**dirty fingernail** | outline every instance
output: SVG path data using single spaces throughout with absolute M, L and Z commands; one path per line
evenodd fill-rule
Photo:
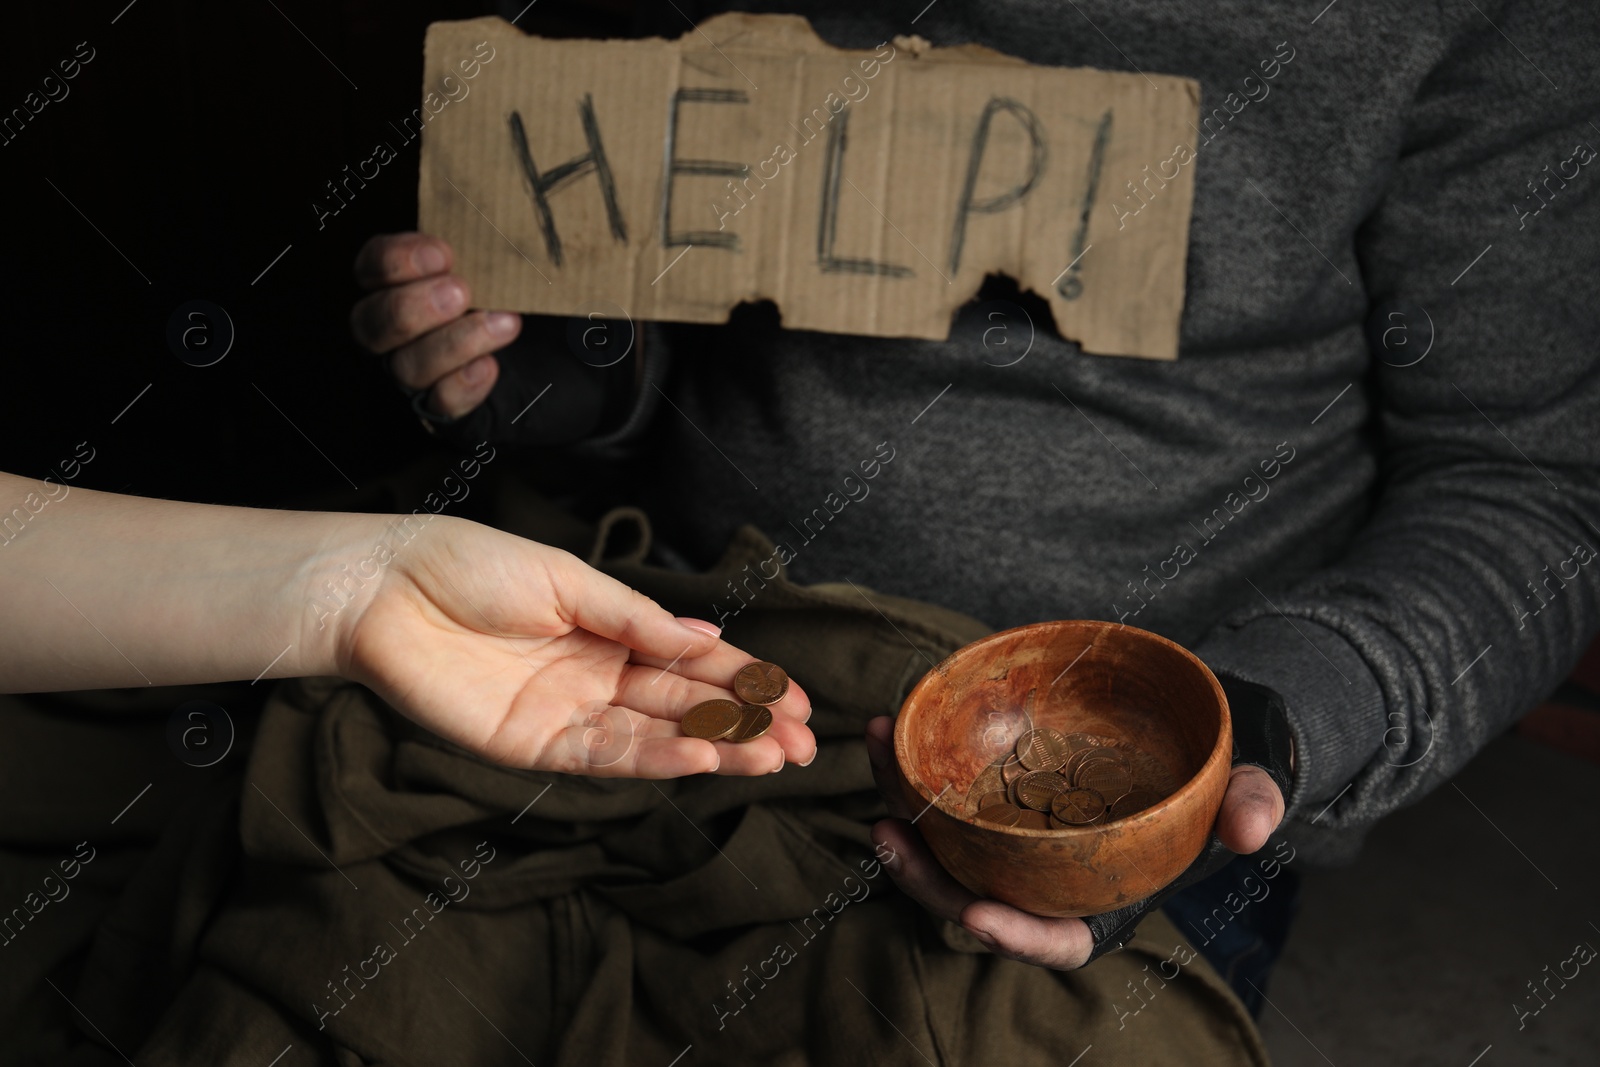
M 459 310 L 465 305 L 465 290 L 459 282 L 452 279 L 440 283 L 434 286 L 431 294 L 432 300 L 436 308 L 440 313 L 449 314 Z
M 443 251 L 433 244 L 425 244 L 416 250 L 413 255 L 413 264 L 422 275 L 430 275 L 438 273 L 444 270 L 446 266 L 446 261 Z

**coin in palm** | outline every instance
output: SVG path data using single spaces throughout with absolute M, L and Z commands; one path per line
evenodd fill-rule
M 725 739 L 735 743 L 744 743 L 752 741 L 764 735 L 770 729 L 773 720 L 771 711 L 767 707 L 747 704 L 740 708 L 740 720 Z
M 741 720 L 741 706 L 736 702 L 725 699 L 712 699 L 697 704 L 684 715 L 680 725 L 685 736 L 715 741 L 725 738 L 737 728 Z
M 786 693 L 789 686 L 788 676 L 781 667 L 767 661 L 753 661 L 740 669 L 735 676 L 734 691 L 746 704 L 765 706 L 777 703 Z

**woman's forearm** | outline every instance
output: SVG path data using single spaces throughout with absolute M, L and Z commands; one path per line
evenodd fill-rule
M 339 621 L 357 610 L 377 581 L 353 579 L 351 570 L 387 531 L 383 516 L 275 511 L 184 503 L 103 493 L 0 473 L 0 656 L 0 691 L 19 692 L 175 684 L 334 673 L 338 662 Z

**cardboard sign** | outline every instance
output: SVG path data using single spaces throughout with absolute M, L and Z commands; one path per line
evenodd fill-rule
M 774 300 L 785 327 L 880 336 L 946 339 L 955 310 L 974 296 L 987 273 L 1002 273 L 1048 299 L 1059 332 L 1089 352 L 1175 359 L 1193 190 L 1192 156 L 1179 161 L 1173 147 L 1189 140 L 1198 111 L 1198 84 L 1183 78 L 1035 66 L 975 45 L 936 50 L 917 38 L 898 38 L 870 51 L 835 50 L 797 16 L 728 14 L 707 21 L 677 40 L 549 40 L 530 37 L 500 18 L 434 23 L 426 38 L 423 143 L 419 197 L 419 226 L 450 241 L 477 305 L 530 312 L 721 323 L 739 301 Z

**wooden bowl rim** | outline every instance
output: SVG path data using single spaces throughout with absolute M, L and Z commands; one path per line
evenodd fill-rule
M 1231 710 L 1222 687 L 1209 667 L 1187 648 L 1159 634 L 1128 625 L 1101 620 L 1049 620 L 1014 627 L 985 636 L 953 651 L 922 677 L 905 698 L 895 722 L 894 744 L 896 760 L 901 776 L 929 806 L 957 822 L 979 830 L 1027 838 L 1062 840 L 1079 836 L 1092 837 L 1112 827 L 1160 817 L 1171 807 L 1182 807 L 1204 789 L 1203 785 L 1218 763 L 1232 764 Z M 1025 631 L 1056 632 L 1066 629 L 1125 630 L 1175 651 L 1200 669 L 1221 708 L 1221 720 L 1215 745 L 1200 769 L 1185 783 L 1156 805 L 1108 822 L 1080 827 L 1035 829 L 974 822 L 943 807 L 910 766 L 906 710 L 923 690 L 949 674 L 953 661 L 973 654 L 986 646 Z

